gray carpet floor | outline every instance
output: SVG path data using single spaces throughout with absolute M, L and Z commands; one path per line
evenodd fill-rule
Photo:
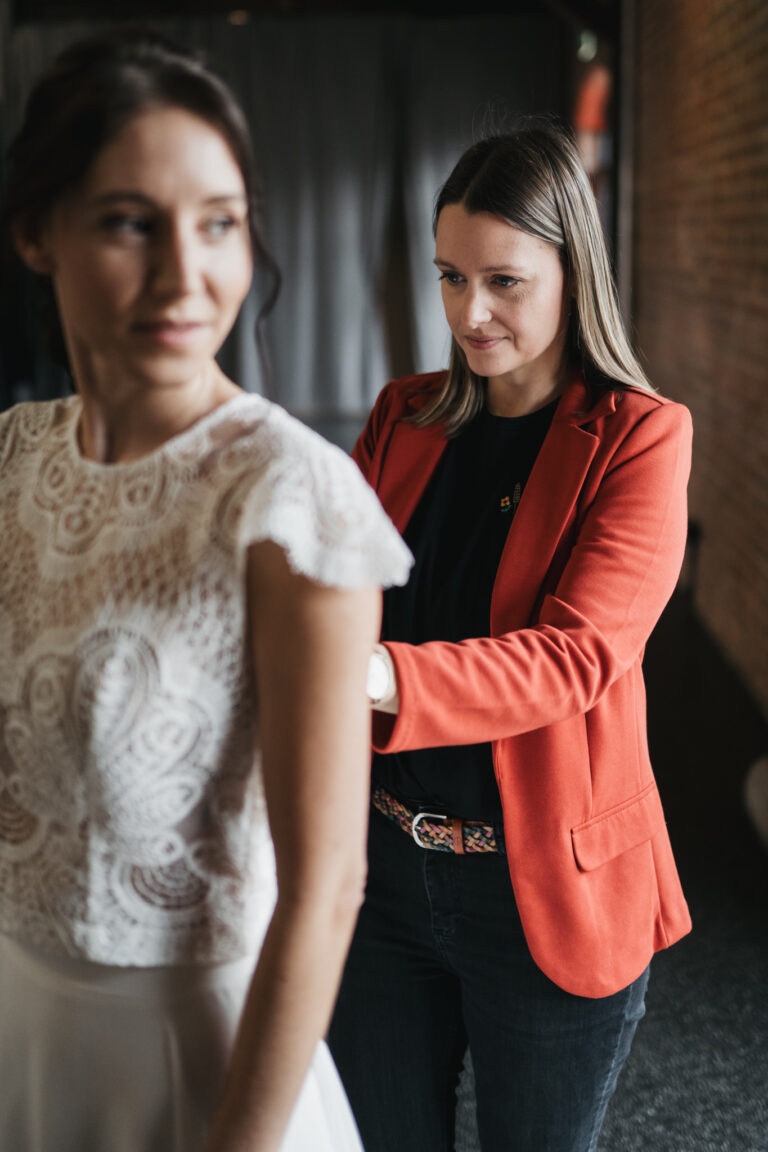
M 768 1152 L 768 858 L 744 814 L 741 786 L 751 763 L 768 750 L 768 732 L 764 720 L 695 617 L 683 595 L 671 603 L 649 645 L 646 660 L 651 748 L 675 851 L 694 922 L 694 933 L 653 960 L 646 1012 L 604 1123 L 598 1152 Z M 471 1070 L 461 1083 L 456 1152 L 481 1152 L 474 1121 Z

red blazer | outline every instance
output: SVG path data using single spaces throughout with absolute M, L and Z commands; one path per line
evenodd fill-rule
M 488 637 L 457 642 L 388 643 L 401 687 L 398 717 L 375 714 L 374 747 L 384 752 L 490 740 L 502 804 L 510 874 L 526 938 L 535 963 L 558 985 L 572 993 L 593 998 L 615 993 L 641 974 L 653 953 L 690 931 L 690 919 L 677 874 L 647 748 L 644 687 L 641 664 L 645 643 L 675 585 L 682 561 L 687 529 L 686 485 L 690 467 L 691 425 L 688 409 L 642 390 L 605 391 L 590 408 L 585 384 L 575 378 L 564 391 L 512 522 L 493 588 Z M 419 428 L 404 421 L 443 380 L 441 373 L 395 381 L 385 387 L 352 454 L 398 528 L 404 530 L 447 443 L 441 425 Z

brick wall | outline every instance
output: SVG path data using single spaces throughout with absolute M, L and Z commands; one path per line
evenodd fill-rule
M 633 308 L 636 340 L 651 379 L 664 394 L 688 404 L 694 417 L 694 462 L 690 493 L 692 516 L 702 529 L 696 585 L 696 603 L 703 620 L 768 716 L 768 3 L 764 0 L 637 0 L 635 203 Z

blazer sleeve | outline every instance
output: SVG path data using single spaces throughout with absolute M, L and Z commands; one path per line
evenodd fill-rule
M 691 421 L 686 407 L 666 402 L 653 408 L 634 424 L 620 443 L 584 516 L 570 555 L 554 592 L 545 596 L 535 625 L 496 637 L 414 645 L 388 642 L 400 686 L 400 710 L 396 717 L 374 712 L 374 748 L 385 752 L 501 739 L 557 723 L 589 710 L 616 679 L 641 657 L 644 645 L 675 586 L 683 557 L 687 527 L 686 490 L 691 458 Z

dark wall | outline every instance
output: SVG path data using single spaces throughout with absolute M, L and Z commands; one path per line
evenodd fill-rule
M 699 613 L 768 715 L 768 390 L 765 371 L 768 352 L 768 151 L 768 6 L 761 0 L 646 0 L 638 5 L 636 93 L 635 224 L 634 248 L 636 332 L 649 375 L 662 392 L 689 405 L 694 417 L 694 461 L 691 488 L 691 514 L 701 527 L 695 594 Z

